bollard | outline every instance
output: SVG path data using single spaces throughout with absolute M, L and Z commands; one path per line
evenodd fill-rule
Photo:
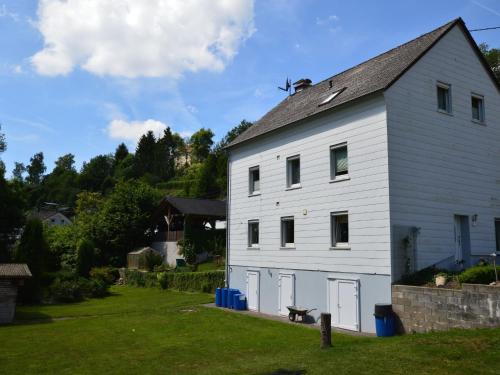
M 321 313 L 321 323 L 320 327 L 321 333 L 321 348 L 326 348 L 331 347 L 331 314 L 329 313 Z

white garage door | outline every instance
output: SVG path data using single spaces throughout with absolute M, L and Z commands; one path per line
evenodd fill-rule
M 328 279 L 328 299 L 329 311 L 332 317 L 332 326 L 345 329 L 359 331 L 359 284 L 357 280 L 346 280 Z
M 259 311 L 259 271 L 247 271 L 247 301 L 248 309 L 254 311 Z
M 289 311 L 287 306 L 292 306 L 295 304 L 294 299 L 294 275 L 292 274 L 280 273 L 279 278 L 279 311 L 280 315 L 288 315 Z

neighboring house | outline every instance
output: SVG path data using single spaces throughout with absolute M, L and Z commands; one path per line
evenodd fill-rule
M 156 224 L 156 232 L 154 241 L 150 247 L 162 253 L 167 264 L 175 267 L 177 259 L 185 259 L 179 253 L 179 249 L 176 242 L 185 238 L 185 230 L 191 231 L 192 235 L 196 236 L 200 238 L 204 232 L 211 230 L 221 230 L 224 226 L 226 215 L 226 202 L 218 200 L 189 198 L 166 196 L 161 202 L 159 208 L 154 216 L 154 220 Z M 204 252 L 198 256 L 198 261 L 202 261 L 207 257 L 208 253 Z
M 314 85 L 308 79 L 295 82 L 296 92 L 285 99 L 229 145 L 228 245 L 229 243 L 228 277 L 229 286 L 247 292 L 249 309 L 272 314 L 288 314 L 286 305 L 299 305 L 317 309 L 312 313 L 316 318 L 321 311 L 331 312 L 333 326 L 357 331 L 374 332 L 374 303 L 391 303 L 391 284 L 404 274 L 433 265 L 452 267 L 466 266 L 500 246 L 500 87 L 461 18 L 457 19 L 433 31 Z
M 9 263 L 5 264 L 0 264 L 0 324 L 11 323 L 13 320 L 15 313 L 16 302 L 18 287 L 23 285 L 24 281 L 32 276 L 31 272 L 26 264 L 14 264 Z
M 53 209 L 47 209 L 41 208 L 33 211 L 31 216 L 39 218 L 42 222 L 50 226 L 57 225 L 66 225 L 71 224 L 71 220 L 67 216 L 61 212 Z

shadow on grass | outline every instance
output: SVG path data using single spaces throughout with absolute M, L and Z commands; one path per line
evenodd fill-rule
M 29 312 L 16 312 L 15 319 L 12 325 L 23 325 L 40 324 L 53 323 L 53 318 L 49 315 L 41 312 L 35 311 L 31 311 Z
M 293 370 L 285 369 L 278 369 L 274 371 L 271 371 L 273 372 L 262 374 L 265 375 L 301 375 L 306 374 L 306 370 L 301 370 L 297 369 Z

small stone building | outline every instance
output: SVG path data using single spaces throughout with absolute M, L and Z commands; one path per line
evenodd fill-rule
M 25 279 L 32 277 L 30 270 L 26 264 L 0 264 L 0 324 L 10 323 L 13 321 L 15 312 L 16 302 L 18 287 L 23 285 Z

